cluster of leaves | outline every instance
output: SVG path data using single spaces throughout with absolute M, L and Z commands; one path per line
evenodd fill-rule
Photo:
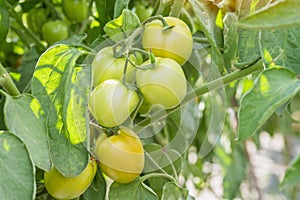
M 92 184 L 79 199 L 105 199 L 106 195 L 111 199 L 193 199 L 188 188 L 190 181 L 197 190 L 212 189 L 210 183 L 214 173 L 207 169 L 207 164 L 217 164 L 221 166 L 223 174 L 223 198 L 232 199 L 243 195 L 240 189 L 241 183 L 246 180 L 251 185 L 252 177 L 247 175 L 252 166 L 244 140 L 252 140 L 260 147 L 259 134 L 266 130 L 271 136 L 277 132 L 284 133 L 284 138 L 299 138 L 299 114 L 300 64 L 298 56 L 300 52 L 300 6 L 297 0 L 275 1 L 260 0 L 226 1 L 166 0 L 150 1 L 92 0 L 88 1 L 89 17 L 81 23 L 69 22 L 70 37 L 48 47 L 38 32 L 33 32 L 24 21 L 24 16 L 31 10 L 41 8 L 48 10 L 49 18 L 65 20 L 60 7 L 61 0 L 28 0 L 20 2 L 16 0 L 0 0 L 0 82 L 2 86 L 0 104 L 0 148 L 1 166 L 0 199 L 51 199 L 43 185 L 43 171 L 52 169 L 53 164 L 64 176 L 76 176 L 86 167 L 95 140 L 100 130 L 91 123 L 86 104 L 91 88 L 91 61 L 97 49 L 123 39 L 123 33 L 129 34 L 141 25 L 139 18 L 134 13 L 139 5 L 153 8 L 152 14 L 171 15 L 181 18 L 188 24 L 193 34 L 194 42 L 194 51 L 189 61 L 183 66 L 192 94 L 179 109 L 175 109 L 165 114 L 158 112 L 150 113 L 148 118 L 152 123 L 142 118 L 137 129 L 142 127 L 141 135 L 146 153 L 146 164 L 143 176 L 128 184 L 113 184 L 107 189 L 106 179 L 99 170 Z M 281 183 L 281 189 L 288 192 L 300 181 L 300 155 L 290 152 L 289 161 L 293 158 Z M 7 85 L 7 70 L 21 94 Z M 219 143 L 220 139 L 227 141 L 226 144 Z M 151 153 L 156 151 L 164 153 L 157 155 Z M 155 165 L 157 171 L 151 171 Z

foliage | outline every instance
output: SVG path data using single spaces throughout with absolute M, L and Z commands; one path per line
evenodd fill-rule
M 270 184 L 273 188 L 272 194 L 279 194 L 288 199 L 297 199 L 300 180 L 300 152 L 295 146 L 299 145 L 300 123 L 300 78 L 300 3 L 296 0 L 229 0 L 225 1 L 213 0 L 125 0 L 83 0 L 76 8 L 83 7 L 85 14 L 79 17 L 70 8 L 73 1 L 51 0 L 24 0 L 0 0 L 0 176 L 0 199 L 53 199 L 45 187 L 43 174 L 55 167 L 62 176 L 75 177 L 83 171 L 91 160 L 100 161 L 95 154 L 97 147 L 96 139 L 105 134 L 118 136 L 118 131 L 123 125 L 136 133 L 143 146 L 145 159 L 143 171 L 131 182 L 124 184 L 112 180 L 99 168 L 91 184 L 78 199 L 86 200 L 103 199 L 198 199 L 206 191 L 221 199 L 251 198 L 256 194 L 257 199 L 265 199 L 265 188 L 258 183 L 257 164 L 253 160 L 253 149 L 259 152 L 265 144 L 264 138 L 268 137 L 279 140 L 283 145 L 278 154 L 284 157 L 279 163 L 286 169 Z M 101 104 L 104 108 L 96 110 L 106 120 L 108 115 L 115 117 L 120 110 L 102 114 L 115 102 L 124 109 L 125 119 L 109 128 L 100 123 L 88 107 L 91 92 L 97 85 L 93 81 L 95 66 L 104 62 L 93 62 L 99 51 L 109 46 L 111 52 L 104 57 L 107 67 L 96 71 L 100 72 L 118 66 L 112 75 L 123 74 L 118 80 L 127 89 L 136 93 L 139 102 L 132 103 L 119 98 L 118 93 L 110 97 L 93 100 L 94 106 Z M 149 79 L 125 81 L 127 68 L 136 68 L 139 73 L 152 73 L 159 56 L 170 57 L 170 53 L 159 48 L 171 48 L 170 44 L 176 44 L 175 50 L 179 52 L 193 40 L 191 55 L 184 55 L 184 60 L 170 73 L 160 71 Z M 142 43 L 144 30 L 150 23 L 153 29 L 146 40 L 151 44 L 162 44 L 169 39 L 172 32 L 172 41 L 153 51 Z M 180 20 L 189 27 L 190 33 L 182 35 L 175 25 L 165 22 L 166 16 L 172 16 L 175 21 Z M 49 36 L 53 20 L 64 24 L 64 38 Z M 160 105 L 153 105 L 144 98 L 146 92 L 149 99 L 168 101 L 174 97 L 177 105 L 166 108 Z M 174 80 L 173 72 L 187 81 L 187 91 L 169 80 Z M 151 91 L 143 91 L 137 82 L 147 82 L 151 84 Z M 219 168 L 221 181 L 217 187 L 213 182 Z M 117 162 L 127 165 L 131 161 L 120 157 Z M 180 90 L 184 97 L 177 98 L 174 90 Z M 156 36 L 157 32 L 163 35 L 161 41 Z M 245 185 L 254 192 L 245 192 Z M 41 27 L 48 23 L 46 31 Z M 103 156 L 111 152 L 101 152 Z M 156 31 L 162 25 L 162 30 Z

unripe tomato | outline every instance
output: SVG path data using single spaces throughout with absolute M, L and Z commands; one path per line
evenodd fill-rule
M 110 79 L 114 79 L 121 80 L 123 75 L 126 59 L 125 57 L 115 58 L 114 55 L 113 50 L 111 46 L 102 49 L 98 52 L 94 59 L 92 63 L 93 85 L 94 87 L 98 85 L 104 81 Z M 135 76 L 136 70 L 134 66 L 132 66 L 128 61 L 126 76 L 126 80 L 131 83 L 135 80 Z M 132 57 L 131 55 L 130 60 L 135 63 L 135 59 L 133 55 Z
M 121 125 L 130 115 L 134 110 L 137 106 L 139 102 L 139 97 L 135 91 L 127 88 L 127 87 L 117 80 L 111 79 L 105 81 L 96 87 L 91 93 L 88 105 L 90 111 L 94 117 L 99 123 L 101 125 L 105 127 L 112 127 Z
M 43 38 L 48 44 L 52 44 L 60 40 L 62 40 L 68 37 L 68 28 L 66 24 L 62 21 L 58 20 L 54 21 L 49 21 L 43 24 L 42 29 L 42 34 Z
M 44 176 L 45 186 L 47 190 L 51 196 L 57 199 L 72 199 L 78 197 L 85 192 L 85 191 L 89 186 L 93 180 L 97 170 L 97 164 L 95 160 L 89 162 L 86 168 L 78 175 L 74 177 L 66 177 L 62 175 L 58 172 L 56 168 L 52 168 L 52 170 L 48 172 L 45 172 Z
M 173 108 L 180 104 L 184 98 L 186 94 L 187 90 L 187 84 L 185 76 L 183 71 L 180 65 L 175 61 L 173 59 L 156 57 L 156 63 L 153 63 L 154 67 L 149 69 L 138 69 L 136 78 L 138 87 L 144 98 L 151 104 L 158 104 L 162 106 L 166 109 Z M 141 67 L 151 64 L 147 60 Z
M 143 33 L 142 40 L 143 47 L 147 50 L 151 50 L 154 55 L 158 57 L 162 57 L 171 58 L 177 61 L 181 65 L 185 63 L 191 55 L 193 47 L 193 41 L 191 32 L 187 24 L 181 20 L 177 18 L 173 17 L 164 17 L 169 26 L 174 26 L 172 29 L 164 31 L 163 28 L 163 23 L 159 20 L 155 20 L 145 25 L 145 29 Z
M 88 12 L 87 0 L 62 0 L 62 7 L 63 11 L 67 18 L 71 21 L 79 22 L 79 23 L 83 21 L 87 18 Z
M 100 161 L 99 165 L 102 171 L 109 177 L 115 181 L 119 183 L 128 183 L 132 181 L 138 177 L 142 171 L 144 167 L 144 150 L 141 142 L 138 136 L 131 130 L 125 127 L 121 127 L 117 135 L 115 135 L 108 137 L 104 134 L 101 135 L 97 138 L 95 152 L 96 158 Z

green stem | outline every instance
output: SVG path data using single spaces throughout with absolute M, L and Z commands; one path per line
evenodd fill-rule
M 5 5 L 10 9 L 11 14 L 15 19 L 17 23 L 18 23 L 28 36 L 30 36 L 30 37 L 35 43 L 39 49 L 40 51 L 44 51 L 45 49 L 44 45 L 43 45 L 33 32 L 31 30 L 24 26 L 21 16 L 17 13 L 12 5 L 6 1 L 4 1 Z
M 197 96 L 203 95 L 204 94 L 215 89 L 222 87 L 228 84 L 233 81 L 237 80 L 248 75 L 256 72 L 261 71 L 265 68 L 263 66 L 263 62 L 260 58 L 260 60 L 246 68 L 230 73 L 224 76 L 210 82 L 201 86 L 201 87 L 196 88 L 188 93 L 182 103 L 183 104 L 184 104 L 192 100 Z M 168 110 L 163 115 L 160 111 L 155 113 L 151 116 L 151 123 L 154 123 L 165 117 L 166 114 L 170 114 L 174 112 L 181 107 L 176 107 L 176 108 Z M 138 123 L 135 127 L 142 127 L 144 124 L 143 129 L 147 128 L 151 124 L 145 125 L 148 120 L 147 118 Z M 140 128 L 139 131 L 141 131 Z
M 1 85 L 8 94 L 12 96 L 16 96 L 20 95 L 20 93 L 13 81 L 9 74 L 6 70 L 1 64 L 0 62 L 0 83 Z
M 185 1 L 186 0 L 174 0 L 174 2 L 170 12 L 170 16 L 178 18 L 181 12 L 182 7 L 183 8 Z
M 170 180 L 176 183 L 177 181 L 174 177 L 168 174 L 162 173 L 151 173 L 147 174 L 141 177 L 141 182 L 143 182 L 148 179 L 158 177 L 165 178 Z

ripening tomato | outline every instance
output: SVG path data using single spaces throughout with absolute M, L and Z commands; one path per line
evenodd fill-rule
M 166 109 L 174 108 L 181 103 L 185 96 L 187 91 L 187 82 L 183 71 L 180 65 L 175 61 L 173 59 L 156 57 L 156 61 L 151 69 L 138 69 L 136 78 L 138 87 L 146 101 L 153 105 L 156 104 L 163 106 Z M 150 64 L 150 61 L 146 61 L 143 65 L 139 66 L 142 67 Z
M 193 41 L 191 32 L 189 28 L 185 22 L 177 18 L 173 17 L 164 17 L 165 21 L 167 22 L 169 26 L 175 26 L 169 30 L 163 30 L 163 23 L 159 20 L 155 20 L 147 24 L 146 25 L 143 33 L 142 40 L 143 47 L 147 50 L 151 50 L 155 56 L 160 57 L 171 58 L 175 60 L 181 65 L 185 63 L 189 58 L 192 52 L 193 46 Z
M 125 65 L 126 59 L 125 57 L 116 58 L 115 59 L 113 50 L 111 46 L 102 49 L 98 52 L 93 61 L 92 64 L 93 86 L 95 87 L 104 81 L 110 79 L 115 79 L 120 80 L 122 79 Z M 134 66 L 129 63 L 128 62 L 126 76 L 126 81 L 130 83 L 132 83 L 135 79 L 135 74 L 136 70 Z M 135 63 L 135 59 L 133 55 L 128 58 L 134 63 Z
M 130 115 L 134 110 L 137 106 L 139 102 L 139 97 L 137 93 L 133 90 L 129 89 L 119 81 L 114 79 L 109 79 L 98 85 L 91 93 L 88 105 L 90 111 L 94 117 L 99 123 L 101 125 L 105 127 L 112 127 L 121 125 L 125 120 L 129 118 Z
M 66 177 L 62 175 L 58 172 L 56 168 L 52 168 L 52 170 L 48 172 L 45 172 L 44 176 L 45 186 L 47 190 L 51 196 L 57 199 L 72 199 L 78 197 L 85 192 L 85 191 L 89 186 L 93 180 L 97 170 L 97 164 L 95 160 L 89 162 L 86 168 L 78 175 L 74 177 Z
M 138 177 L 142 171 L 144 167 L 144 150 L 141 142 L 139 138 L 133 131 L 125 127 L 121 127 L 117 134 L 112 136 L 108 137 L 104 134 L 101 135 L 97 138 L 95 152 L 96 158 L 100 161 L 99 165 L 102 171 L 109 177 L 115 181 L 119 183 L 128 183 L 132 181 Z

